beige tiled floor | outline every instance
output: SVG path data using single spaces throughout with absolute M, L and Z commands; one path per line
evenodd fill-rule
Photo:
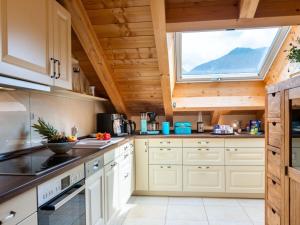
M 135 196 L 130 199 L 128 203 L 124 208 L 116 225 L 264 225 L 264 200 L 246 199 L 230 199 L 208 198 L 196 198 L 174 197 L 153 197 Z

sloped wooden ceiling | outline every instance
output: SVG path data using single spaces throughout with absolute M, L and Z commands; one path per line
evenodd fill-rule
M 84 6 L 102 47 L 104 49 L 105 55 L 113 71 L 114 79 L 128 111 L 133 115 L 138 114 L 143 111 L 154 111 L 160 114 L 164 114 L 161 84 L 157 56 L 155 46 L 155 41 L 149 0 L 81 0 Z

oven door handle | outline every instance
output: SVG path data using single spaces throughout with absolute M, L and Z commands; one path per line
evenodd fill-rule
M 49 211 L 55 211 L 57 210 L 62 206 L 68 202 L 77 195 L 85 189 L 85 185 L 83 183 L 83 185 L 78 188 L 78 189 L 67 196 L 60 201 L 54 204 L 49 203 L 51 204 L 42 207 L 42 210 Z

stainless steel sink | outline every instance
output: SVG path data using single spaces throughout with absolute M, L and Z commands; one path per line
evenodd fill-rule
M 123 140 L 124 140 L 124 138 L 120 138 L 119 137 L 115 138 L 111 138 L 110 140 L 98 140 L 95 138 L 88 138 L 80 140 L 73 148 L 81 148 L 98 149 L 102 149 L 119 142 Z

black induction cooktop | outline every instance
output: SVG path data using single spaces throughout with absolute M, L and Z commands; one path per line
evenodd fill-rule
M 16 157 L 8 158 L 10 159 L 0 161 L 0 175 L 39 175 L 44 173 L 55 168 L 71 162 L 80 157 L 78 156 L 74 156 L 70 154 L 56 154 L 49 150 L 42 150 L 26 154 L 20 155 Z

